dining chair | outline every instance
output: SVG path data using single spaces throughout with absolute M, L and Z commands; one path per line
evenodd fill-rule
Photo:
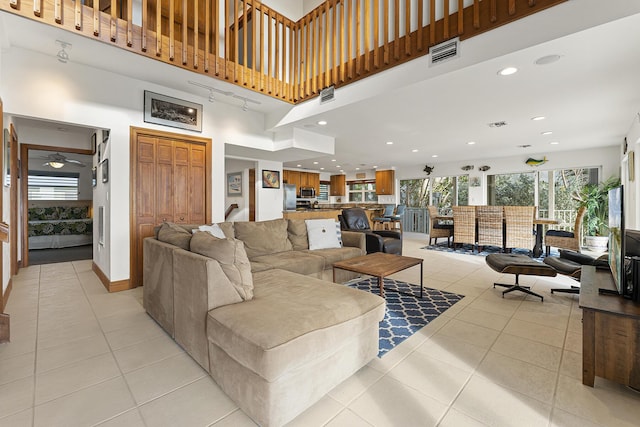
M 587 208 L 583 206 L 578 209 L 575 220 L 573 231 L 571 232 L 563 230 L 558 230 L 550 229 L 545 234 L 545 244 L 546 248 L 545 255 L 549 256 L 551 246 L 561 249 L 567 249 L 580 252 L 580 239 L 581 241 L 580 231 L 582 227 L 582 222 Z
M 393 215 L 394 215 L 395 205 L 391 204 L 386 204 L 388 205 L 384 205 L 384 209 L 383 213 L 379 216 L 372 218 L 374 228 L 375 230 L 379 224 L 383 229 L 388 227 L 386 226 L 391 223 Z
M 436 206 L 428 206 L 429 220 L 429 246 L 435 238 L 435 244 L 437 244 L 437 238 L 447 238 L 447 246 L 450 247 L 450 240 L 452 236 L 453 232 L 453 224 L 446 224 L 437 219 L 438 214 L 438 210 Z
M 531 255 L 535 242 L 535 236 L 533 226 L 535 206 L 504 206 L 505 228 L 505 249 L 508 250 L 515 248 L 524 248 L 530 251 Z
M 454 224 L 453 237 L 453 243 L 454 247 L 458 244 L 472 244 L 475 249 L 476 241 L 476 206 L 453 206 L 453 220 Z
M 391 225 L 391 229 L 396 229 L 398 224 L 400 232 L 404 231 L 403 230 L 402 219 L 407 206 L 403 205 L 398 205 L 395 209 L 394 213 L 390 218 Z
M 503 215 L 503 206 L 477 206 L 476 209 L 478 233 L 477 239 L 478 249 L 481 252 L 483 246 L 496 246 L 504 249 L 504 235 L 503 230 L 504 226 Z

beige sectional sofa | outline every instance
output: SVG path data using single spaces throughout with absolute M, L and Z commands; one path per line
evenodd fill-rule
M 252 418 L 262 426 L 281 425 L 291 420 L 378 354 L 378 325 L 384 314 L 384 300 L 377 296 L 331 282 L 333 262 L 365 254 L 365 242 L 363 233 L 342 232 L 342 248 L 310 250 L 304 220 L 282 220 L 218 224 L 227 238 L 224 243 L 199 232 L 191 236 L 191 230 L 198 226 L 172 226 L 172 230 L 159 230 L 155 237 L 144 240 L 144 306 L 147 311 L 212 377 L 231 398 Z M 353 278 L 352 273 L 338 270 L 337 283 Z M 224 248 L 224 254 L 216 253 L 216 247 Z M 234 287 L 228 285 L 230 280 L 240 284 Z

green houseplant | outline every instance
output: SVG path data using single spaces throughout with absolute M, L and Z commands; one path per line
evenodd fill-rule
M 620 179 L 613 176 L 598 184 L 587 184 L 576 194 L 575 199 L 580 203 L 578 205 L 586 207 L 583 223 L 586 246 L 595 250 L 606 250 L 606 246 L 608 239 L 608 193 L 610 189 L 620 185 Z M 596 237 L 594 240 L 590 237 Z

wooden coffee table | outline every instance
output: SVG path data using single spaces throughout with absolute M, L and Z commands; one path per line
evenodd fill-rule
M 384 277 L 401 271 L 420 264 L 420 298 L 423 298 L 423 259 L 390 254 L 379 252 L 353 258 L 343 261 L 337 262 L 333 264 L 333 279 L 335 283 L 335 270 L 340 269 L 377 277 L 380 290 L 380 296 L 384 298 L 384 289 L 383 284 Z

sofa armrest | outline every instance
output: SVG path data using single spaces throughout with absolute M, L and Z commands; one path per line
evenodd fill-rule
M 359 232 L 347 231 L 341 231 L 342 236 L 343 246 L 354 247 L 360 248 L 366 254 L 366 239 L 363 233 Z
M 174 309 L 175 339 L 208 373 L 209 369 L 208 340 L 206 332 L 207 314 L 214 306 L 216 293 L 220 288 L 223 281 L 228 280 L 219 263 L 214 259 L 184 250 L 178 249 L 174 254 L 173 262 L 174 276 Z
M 174 337 L 174 297 L 173 274 L 173 251 L 180 249 L 175 246 L 164 242 L 159 241 L 152 237 L 143 240 L 143 305 L 148 314 L 172 337 Z
M 385 237 L 389 237 L 396 238 L 402 240 L 402 233 L 398 231 L 390 230 L 372 230 L 372 233 L 374 233 L 380 236 Z

